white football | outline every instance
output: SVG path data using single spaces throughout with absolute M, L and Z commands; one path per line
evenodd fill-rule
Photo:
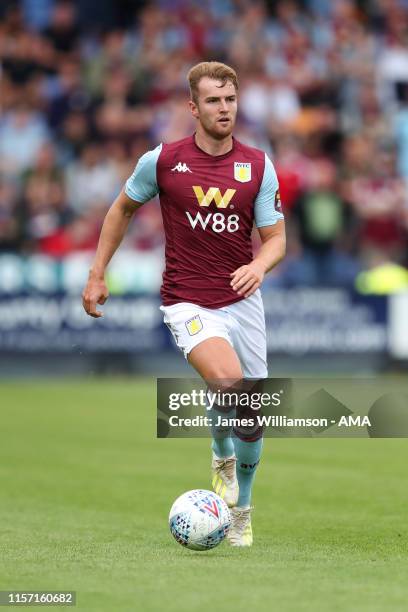
M 203 551 L 213 548 L 221 543 L 227 535 L 231 522 L 231 515 L 228 507 L 222 498 L 213 492 L 208 490 L 197 489 L 186 492 L 176 499 L 172 506 L 169 516 L 170 531 L 178 543 L 190 549 Z

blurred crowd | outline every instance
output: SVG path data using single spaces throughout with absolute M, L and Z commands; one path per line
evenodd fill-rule
M 39 253 L 59 258 L 78 251 L 95 249 L 103 217 L 142 153 L 162 142 L 171 142 L 192 133 L 195 127 L 187 108 L 186 72 L 196 62 L 213 58 L 230 64 L 237 70 L 240 84 L 236 138 L 265 150 L 272 158 L 279 176 L 288 234 L 288 256 L 270 278 L 276 285 L 317 285 L 352 286 L 359 271 L 387 263 L 408 267 L 408 0 L 277 0 L 158 0 L 152 3 L 129 0 L 85 0 L 74 2 L 55 0 L 2 1 L 0 11 L 0 252 Z M 139 210 L 125 240 L 127 247 L 147 251 L 162 248 L 163 234 L 158 202 L 150 202 Z

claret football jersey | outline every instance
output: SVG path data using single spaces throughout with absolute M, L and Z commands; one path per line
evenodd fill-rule
M 234 139 L 232 149 L 226 154 L 213 156 L 200 149 L 196 143 L 194 135 L 170 144 L 162 144 L 140 157 L 133 173 L 126 183 L 125 192 L 134 201 L 144 203 L 159 194 L 165 234 L 165 267 L 161 292 L 163 304 L 167 306 L 182 302 L 189 302 L 208 308 L 219 308 L 243 299 L 230 286 L 230 274 L 242 265 L 250 263 L 253 257 L 252 252 L 251 234 L 254 221 L 257 227 L 271 226 L 283 218 L 279 196 L 277 177 L 271 161 L 264 152 L 241 143 Z

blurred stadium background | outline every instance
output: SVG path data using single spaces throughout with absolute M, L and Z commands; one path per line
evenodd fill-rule
M 93 321 L 82 312 L 80 297 L 104 215 L 142 153 L 162 142 L 180 139 L 195 129 L 187 107 L 186 72 L 191 65 L 204 59 L 219 59 L 235 66 L 240 78 L 240 114 L 235 136 L 268 152 L 277 168 L 287 223 L 288 253 L 284 262 L 265 279 L 264 292 L 272 373 L 311 371 L 373 372 L 405 365 L 408 355 L 408 2 L 404 0 L 288 0 L 280 1 L 214 0 L 158 0 L 154 3 L 132 0 L 2 0 L 0 7 L 0 358 L 2 375 L 108 372 L 179 373 L 187 370 L 182 357 L 175 353 L 158 311 L 163 254 L 163 234 L 158 202 L 150 202 L 138 212 L 123 245 L 108 271 L 111 295 L 103 321 Z

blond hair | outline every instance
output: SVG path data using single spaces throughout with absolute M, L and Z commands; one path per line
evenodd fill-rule
M 189 83 L 191 96 L 192 100 L 197 104 L 198 96 L 198 85 L 201 79 L 205 77 L 221 81 L 223 86 L 229 81 L 234 85 L 236 92 L 238 89 L 238 80 L 237 75 L 234 69 L 223 63 L 215 61 L 210 61 L 206 62 L 202 62 L 192 67 L 188 73 L 187 78 Z

